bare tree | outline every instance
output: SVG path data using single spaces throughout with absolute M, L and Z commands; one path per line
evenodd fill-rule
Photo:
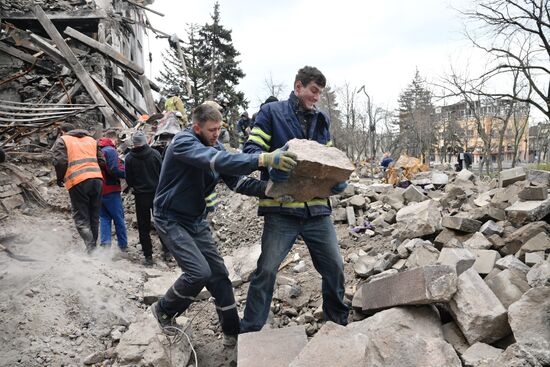
M 524 95 L 507 92 L 491 93 L 495 97 L 503 97 L 526 103 L 541 111 L 550 119 L 550 45 L 548 37 L 550 36 L 550 8 L 548 0 L 481 0 L 475 9 L 463 12 L 472 23 L 468 35 L 474 44 L 491 55 L 494 63 L 490 69 L 481 77 L 510 76 L 514 77 L 514 73 L 518 73 L 527 82 L 532 93 Z
M 272 73 L 270 71 L 269 75 L 264 78 L 264 89 L 267 95 L 261 102 L 263 102 L 267 97 L 272 96 L 277 97 L 275 98 L 281 99 L 283 93 L 286 87 L 284 83 L 278 83 L 274 81 Z

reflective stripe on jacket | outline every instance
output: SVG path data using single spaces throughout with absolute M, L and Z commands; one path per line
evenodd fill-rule
M 68 135 L 64 135 L 60 137 L 64 141 L 67 151 L 68 163 L 66 172 L 64 178 L 64 182 L 65 186 L 68 190 L 79 183 L 92 178 L 97 178 L 102 179 L 102 174 L 97 159 L 97 141 L 91 137 L 84 137 L 80 138 Z

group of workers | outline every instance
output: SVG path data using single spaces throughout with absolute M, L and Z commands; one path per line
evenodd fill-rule
M 151 306 L 151 310 L 163 331 L 169 335 L 178 329 L 175 319 L 187 309 L 205 286 L 214 299 L 226 346 L 236 345 L 237 334 L 260 330 L 267 321 L 273 294 L 277 271 L 298 237 L 302 238 L 307 246 L 315 268 L 321 275 L 324 319 L 343 325 L 347 325 L 348 307 L 344 302 L 344 270 L 334 226 L 330 217 L 331 207 L 327 198 L 301 202 L 289 197 L 266 197 L 265 192 L 268 179 L 285 180 L 297 164 L 297 156 L 288 150 L 287 142 L 293 138 L 314 140 L 325 145 L 331 145 L 329 117 L 315 107 L 326 84 L 326 78 L 316 67 L 305 66 L 298 71 L 294 81 L 294 89 L 287 100 L 269 102 L 262 105 L 252 124 L 243 123 L 242 153 L 228 153 L 219 139 L 222 127 L 222 116 L 219 109 L 205 102 L 193 110 L 191 127 L 176 134 L 164 153 L 163 161 L 148 148 L 141 131 L 133 135 L 134 149 L 126 156 L 125 173 L 128 184 L 134 188 L 137 212 L 152 212 L 154 224 L 162 243 L 182 269 L 182 274 L 158 301 Z M 264 217 L 261 253 L 250 282 L 243 319 L 239 318 L 229 274 L 213 238 L 207 220 L 208 208 L 214 199 L 216 185 L 221 180 L 235 192 L 259 198 L 258 214 Z M 58 182 L 65 185 L 69 191 L 76 225 L 89 250 L 94 248 L 97 240 L 97 217 L 101 206 L 97 200 L 102 194 L 102 172 L 116 171 L 106 161 L 96 141 L 82 130 L 75 130 L 63 125 L 62 132 L 53 149 Z M 148 217 L 138 221 L 141 243 L 145 254 L 144 238 Z M 341 181 L 332 188 L 332 194 L 342 193 L 348 184 Z M 159 172 L 158 181 L 142 173 L 150 170 Z M 257 170 L 261 172 L 260 180 L 246 176 Z

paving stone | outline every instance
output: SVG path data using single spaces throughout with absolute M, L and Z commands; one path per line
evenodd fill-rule
M 479 230 L 482 224 L 482 223 L 476 220 L 471 219 L 462 217 L 454 216 L 447 216 L 442 218 L 441 223 L 442 227 L 443 227 L 463 232 L 473 233 Z
M 503 233 L 504 229 L 499 225 L 492 220 L 489 220 L 486 222 L 480 227 L 479 232 L 480 232 L 485 236 L 490 236 L 494 234 L 500 235 Z
M 529 266 L 532 266 L 542 262 L 545 260 L 545 252 L 543 251 L 539 251 L 535 252 L 530 252 L 525 254 L 525 264 Z
M 402 305 L 418 305 L 449 301 L 456 291 L 456 272 L 452 267 L 444 265 L 434 265 L 413 269 L 383 278 L 363 285 L 363 311 L 372 311 Z
M 528 186 L 523 189 L 523 190 L 519 192 L 518 197 L 522 200 L 526 201 L 535 200 L 546 200 L 548 197 L 548 188 L 545 186 Z
M 516 341 L 528 347 L 529 352 L 535 356 L 541 364 L 546 365 L 550 364 L 550 319 L 549 315 L 550 305 L 550 287 L 538 287 L 529 290 L 516 302 L 509 307 L 509 315 L 510 325 Z
M 522 181 L 526 179 L 526 173 L 523 167 L 517 167 L 505 170 L 502 170 L 499 175 L 499 187 L 506 187 L 517 181 Z
M 537 201 L 518 201 L 513 204 L 505 209 L 509 220 L 514 224 L 524 224 L 524 223 L 537 221 L 547 216 L 550 212 L 550 198 L 545 200 Z
M 419 202 L 429 199 L 423 193 L 423 192 L 413 185 L 411 185 L 404 191 L 403 196 L 407 202 L 411 203 L 412 202 Z
M 455 322 L 452 321 L 442 325 L 442 329 L 443 335 L 445 340 L 453 346 L 453 347 L 460 355 L 464 353 L 470 346 L 466 340 L 464 336 L 458 327 Z
M 289 365 L 289 367 L 308 367 L 331 366 L 357 366 L 362 365 L 365 352 L 365 347 L 368 339 L 366 335 L 347 328 L 329 321 L 321 327 L 321 328 Z
M 464 363 L 464 367 L 478 367 L 480 363 L 491 363 L 497 359 L 504 350 L 496 348 L 484 343 L 477 342 L 467 349 L 463 355 L 462 354 L 462 359 Z
M 510 333 L 506 310 L 498 299 L 475 270 L 471 268 L 462 273 L 458 278 L 458 286 L 457 291 L 449 303 L 450 311 L 457 324 L 470 344 L 480 341 L 489 343 L 500 339 Z
M 464 248 L 473 249 L 471 250 L 482 249 L 488 249 L 492 247 L 492 243 L 481 233 L 480 232 L 476 232 L 467 240 L 463 242 L 463 243 Z
M 266 190 L 266 195 L 272 197 L 276 197 L 284 195 L 290 195 L 297 201 L 305 201 L 317 198 L 328 197 L 332 195 L 331 189 L 337 182 L 347 181 L 350 175 L 355 170 L 354 166 L 347 157 L 343 151 L 333 147 L 328 147 L 312 140 L 300 139 L 293 139 L 288 142 L 289 149 L 288 150 L 297 154 L 297 165 L 286 182 L 274 183 L 270 181 Z
M 238 338 L 238 358 L 237 365 L 240 367 L 288 367 L 291 362 L 298 356 L 307 343 L 307 337 L 304 326 L 300 325 L 275 329 L 265 330 L 240 334 Z
M 441 251 L 437 263 L 439 264 L 451 266 L 456 271 L 457 275 L 459 275 L 466 270 L 473 266 L 476 260 L 475 256 L 470 250 L 461 248 L 447 248 L 443 247 Z
M 475 254 L 476 258 L 473 268 L 480 274 L 484 275 L 489 274 L 494 267 L 497 260 L 501 258 L 500 254 L 494 250 L 487 250 L 480 249 L 476 250 L 473 250 Z
M 367 342 L 363 364 L 357 364 L 354 366 L 378 366 L 407 367 L 413 366 L 434 367 L 460 367 L 461 363 L 452 346 L 444 341 L 438 314 L 435 309 L 427 306 L 420 307 L 395 307 L 378 313 L 373 316 L 361 321 L 348 324 L 348 328 L 367 335 Z
M 490 278 L 485 280 L 486 283 L 501 302 L 504 307 L 508 309 L 510 305 L 520 299 L 523 294 L 530 289 L 529 285 L 525 279 L 526 278 L 516 271 L 508 269 L 505 269 L 498 274 Z
M 419 237 L 435 233 L 441 229 L 440 222 L 441 222 L 440 205 L 433 200 L 428 200 L 421 202 L 408 205 L 397 212 L 396 216 L 399 232 L 399 237 L 403 239 Z

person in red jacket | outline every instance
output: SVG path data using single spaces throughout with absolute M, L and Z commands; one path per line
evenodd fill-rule
M 98 140 L 99 146 L 105 158 L 106 164 L 105 168 L 102 168 L 103 184 L 102 203 L 100 213 L 100 245 L 104 247 L 111 247 L 111 223 L 114 222 L 118 245 L 119 249 L 125 253 L 127 250 L 127 237 L 121 193 L 121 186 L 120 179 L 125 177 L 124 163 L 119 159 L 115 144 L 112 138 L 103 137 Z

